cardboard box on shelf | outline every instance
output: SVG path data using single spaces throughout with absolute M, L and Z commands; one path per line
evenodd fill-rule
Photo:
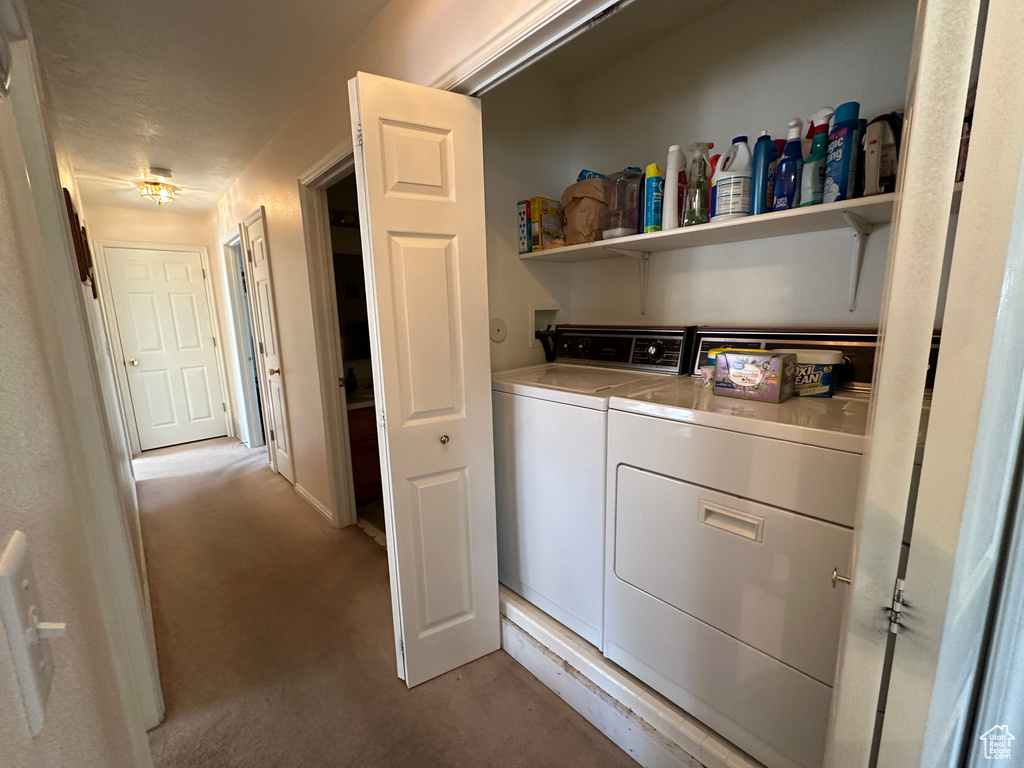
M 565 246 L 563 214 L 559 201 L 541 197 L 535 197 L 518 203 L 518 231 L 519 253 L 523 254 Z

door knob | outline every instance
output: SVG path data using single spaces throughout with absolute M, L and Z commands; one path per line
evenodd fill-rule
M 278 368 L 272 368 L 268 370 L 268 374 L 271 375 L 279 375 L 280 373 L 280 369 Z
M 447 444 L 450 440 L 449 436 L 447 435 L 441 435 L 440 440 L 441 444 Z
M 129 364 L 133 366 L 137 366 L 140 362 L 136 359 L 133 358 L 128 360 Z
M 842 576 L 838 574 L 838 569 L 834 568 L 831 579 L 833 589 L 835 589 L 838 583 L 842 583 L 846 585 L 852 584 L 852 579 L 849 577 Z

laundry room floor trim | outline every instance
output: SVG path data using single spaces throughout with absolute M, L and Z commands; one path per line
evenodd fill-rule
M 500 592 L 502 648 L 644 768 L 760 768 L 764 766 L 738 750 L 715 733 L 602 656 L 598 650 L 516 594 L 502 586 Z

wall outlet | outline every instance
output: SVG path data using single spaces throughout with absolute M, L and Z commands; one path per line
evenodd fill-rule
M 30 732 L 34 736 L 42 732 L 45 706 L 50 691 L 53 674 L 53 664 L 47 640 L 64 634 L 65 624 L 41 622 L 42 608 L 30 562 L 27 537 L 20 531 L 14 531 L 0 555 L 0 621 L 6 634 L 22 696 Z

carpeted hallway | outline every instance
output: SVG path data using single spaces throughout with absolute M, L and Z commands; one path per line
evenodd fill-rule
M 221 439 L 147 452 L 135 462 L 162 680 L 167 707 L 166 721 L 149 734 L 156 768 L 279 768 L 419 766 L 633 766 L 637 765 L 502 650 L 409 691 L 396 675 L 385 551 L 355 526 L 336 532 L 266 465 L 265 451 L 249 449 L 234 439 Z

